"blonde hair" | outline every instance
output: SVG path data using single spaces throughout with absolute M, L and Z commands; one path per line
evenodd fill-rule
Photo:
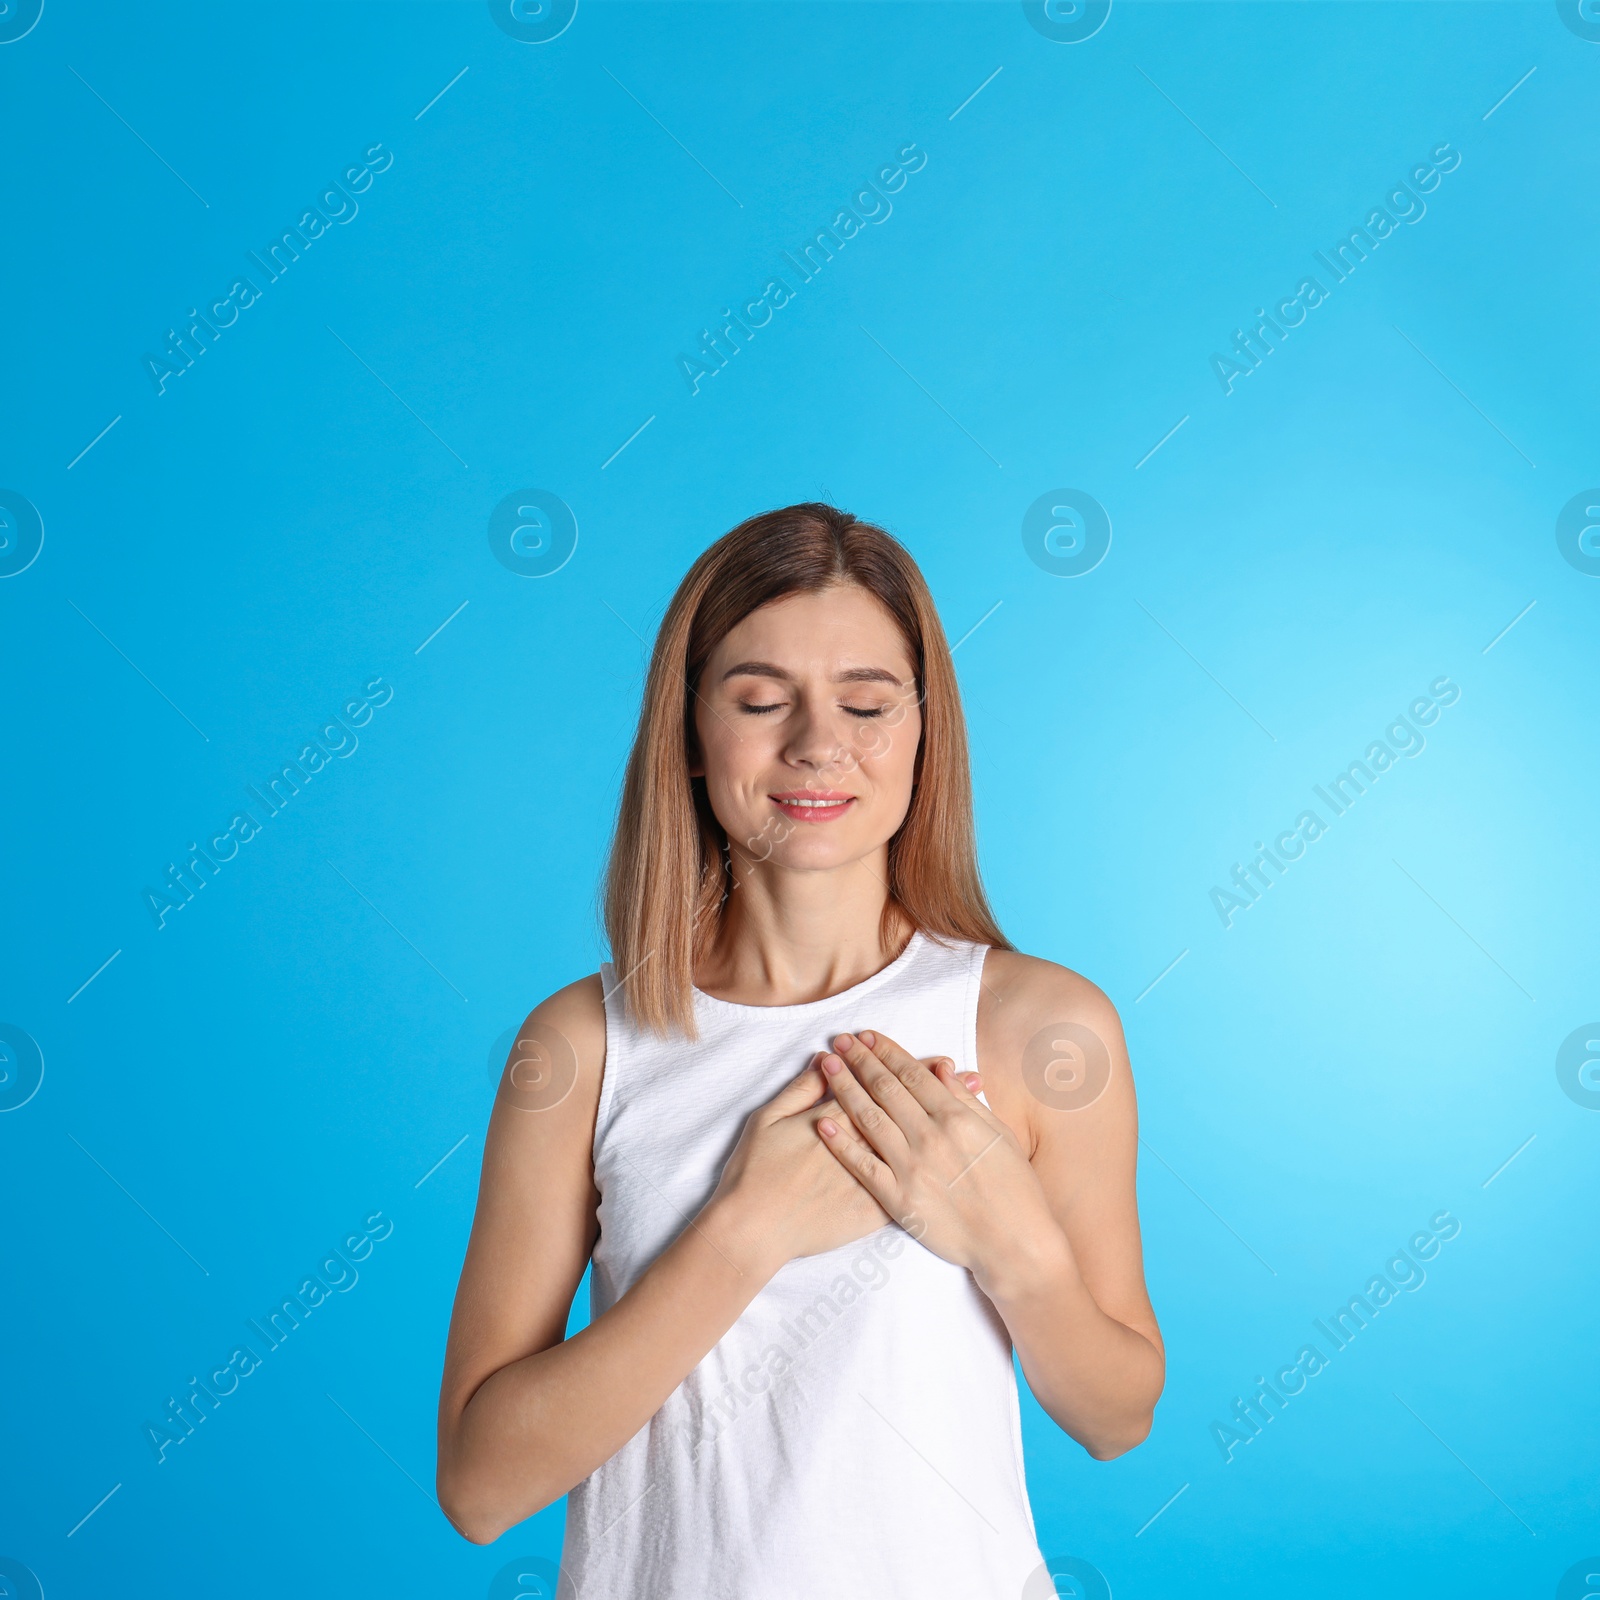
M 696 961 L 716 936 L 730 885 L 727 837 L 708 804 L 704 781 L 688 774 L 696 743 L 691 703 L 706 661 L 725 635 L 760 606 L 785 597 L 852 583 L 874 595 L 894 617 L 914 666 L 923 723 L 908 814 L 888 845 L 889 890 L 881 931 L 886 945 L 902 922 L 928 933 L 1011 949 L 991 913 L 977 867 L 966 731 L 950 650 L 928 587 L 911 554 L 886 531 L 824 503 L 804 503 L 750 517 L 719 539 L 697 558 L 675 592 L 655 640 L 635 739 L 627 763 L 604 888 L 604 922 L 626 1006 L 634 1020 L 658 1034 L 696 1036 L 692 992 Z

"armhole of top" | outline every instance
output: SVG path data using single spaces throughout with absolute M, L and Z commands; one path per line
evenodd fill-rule
M 605 1029 L 605 1039 L 601 1069 L 602 1075 L 591 1148 L 592 1162 L 597 1156 L 608 1125 L 621 1058 L 624 1027 L 622 986 L 616 981 L 615 968 L 606 961 L 600 967 Z
M 982 1072 L 978 1051 L 978 1015 L 984 965 L 991 946 L 974 944 L 969 958 L 968 977 L 964 1024 L 970 1071 Z M 989 1104 L 986 1093 L 980 1089 L 980 1097 L 985 1105 Z

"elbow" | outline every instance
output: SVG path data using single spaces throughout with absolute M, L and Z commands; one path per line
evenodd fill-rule
M 560 1496 L 539 1494 L 531 1501 L 521 1495 L 514 1507 L 507 1504 L 504 1495 L 496 1492 L 494 1486 L 465 1480 L 460 1471 L 447 1470 L 442 1462 L 436 1476 L 436 1500 L 442 1512 L 453 1528 L 470 1543 L 481 1546 L 493 1543 L 513 1526 L 543 1510 Z
M 1127 1453 L 1143 1441 L 1145 1434 L 1117 1439 L 1098 1440 L 1085 1445 L 1086 1452 L 1093 1459 L 1100 1462 L 1112 1461 Z
M 1164 1388 L 1165 1378 L 1164 1354 L 1157 1348 L 1153 1368 L 1116 1409 L 1116 1414 L 1103 1417 L 1100 1424 L 1087 1435 L 1075 1435 L 1091 1457 L 1099 1461 L 1113 1460 L 1142 1444 L 1152 1431 L 1155 1409 Z
M 478 1523 L 465 1516 L 451 1510 L 445 1510 L 445 1516 L 450 1521 L 450 1525 L 469 1544 L 493 1544 L 505 1530 L 487 1523 Z M 440 1509 L 446 1509 L 441 1502 Z
M 1153 1427 L 1154 1406 L 1143 1410 L 1119 1426 L 1096 1433 L 1093 1437 L 1080 1440 L 1088 1454 L 1097 1461 L 1110 1461 L 1122 1456 L 1144 1442 Z
M 492 1483 L 487 1480 L 465 1437 L 461 1418 L 458 1412 L 452 1419 L 441 1418 L 437 1441 L 434 1497 L 444 1517 L 461 1537 L 475 1545 L 489 1545 L 500 1537 L 510 1524 L 497 1516 Z
M 474 1545 L 486 1545 L 494 1542 L 506 1529 L 506 1524 L 493 1516 L 483 1497 L 470 1492 L 457 1482 L 450 1481 L 441 1466 L 436 1481 L 436 1499 L 443 1514 L 458 1534 Z

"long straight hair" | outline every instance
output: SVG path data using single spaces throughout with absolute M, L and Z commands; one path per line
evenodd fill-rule
M 910 553 L 886 531 L 824 503 L 803 503 L 751 517 L 720 538 L 697 558 L 674 594 L 655 640 L 634 744 L 628 760 L 606 875 L 603 916 L 624 1000 L 632 1019 L 661 1036 L 677 1031 L 694 1039 L 693 974 L 698 959 L 716 938 L 731 883 L 727 837 L 708 804 L 705 781 L 688 773 L 697 747 L 692 708 L 701 673 L 712 651 L 737 624 L 766 603 L 843 584 L 857 585 L 877 598 L 894 618 L 915 668 L 922 726 L 908 813 L 888 845 L 889 894 L 880 932 L 887 947 L 899 926 L 1011 950 L 990 910 L 977 866 L 966 730 L 950 650 L 927 584 Z

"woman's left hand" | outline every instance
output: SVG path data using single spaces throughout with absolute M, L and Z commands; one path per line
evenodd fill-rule
M 835 1037 L 835 1053 L 821 1058 L 824 1074 L 848 1121 L 822 1117 L 817 1126 L 829 1149 L 901 1226 L 941 1258 L 972 1271 L 981 1287 L 1066 1240 L 1028 1158 L 1009 1128 L 976 1097 L 945 1057 L 926 1064 L 879 1032 Z

